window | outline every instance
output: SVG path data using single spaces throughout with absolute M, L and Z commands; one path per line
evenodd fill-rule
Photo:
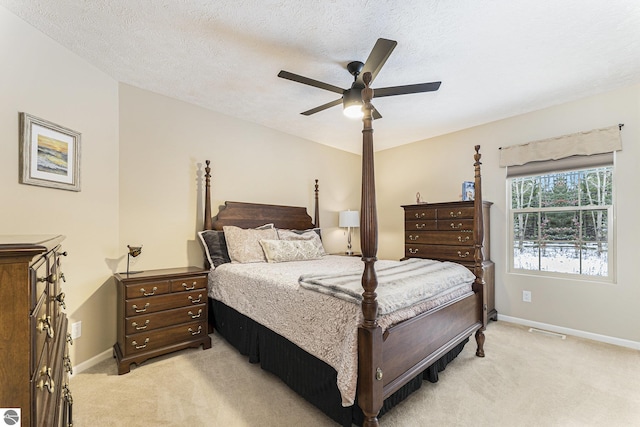
M 613 166 L 601 166 L 582 169 L 508 178 L 511 199 L 510 210 L 510 223 L 512 250 L 510 266 L 512 271 L 546 274 L 558 274 L 575 275 L 591 279 L 613 281 L 613 196 Z

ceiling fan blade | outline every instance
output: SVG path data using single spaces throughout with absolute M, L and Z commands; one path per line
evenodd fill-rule
M 436 91 L 440 88 L 441 82 L 433 82 L 427 83 L 408 85 L 382 88 L 374 88 L 374 98 L 397 95 L 409 94 L 416 93 Z
M 382 118 L 381 114 L 378 112 L 377 108 L 373 107 L 372 114 L 373 119 L 376 120 Z
M 282 70 L 278 73 L 278 77 L 279 77 L 297 82 L 308 85 L 327 90 L 337 93 L 342 94 L 345 90 L 336 86 L 305 77 Z
M 372 82 L 376 77 L 396 46 L 398 42 L 391 40 L 379 38 L 373 48 L 363 67 L 362 71 L 358 77 L 358 81 L 364 85 L 362 81 L 362 76 L 367 72 L 371 72 Z
M 336 100 L 322 105 L 307 111 L 300 113 L 304 115 L 308 116 L 324 110 L 334 106 L 342 104 L 342 98 Z

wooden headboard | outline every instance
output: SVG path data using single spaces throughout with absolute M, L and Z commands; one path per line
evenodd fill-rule
M 243 228 L 255 228 L 268 223 L 273 223 L 276 228 L 304 230 L 319 227 L 319 220 L 318 179 L 315 180 L 315 217 L 313 222 L 305 207 L 303 207 L 226 201 L 224 206 L 220 206 L 218 216 L 211 218 L 211 211 L 210 183 L 211 177 L 210 160 L 206 160 L 205 175 L 205 217 L 204 230 L 222 230 L 224 225 L 231 225 Z

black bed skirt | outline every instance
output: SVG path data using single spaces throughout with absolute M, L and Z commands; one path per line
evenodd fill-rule
M 210 309 L 209 318 L 213 320 L 214 330 L 222 336 L 242 354 L 248 356 L 250 363 L 260 363 L 261 368 L 276 375 L 293 390 L 337 422 L 346 427 L 353 425 L 362 425 L 364 415 L 357 404 L 346 408 L 341 405 L 341 398 L 337 385 L 337 373 L 334 368 L 303 350 L 285 338 L 220 302 L 210 299 Z M 433 383 L 438 380 L 438 373 L 445 369 L 446 365 L 460 353 L 467 342 L 468 338 L 454 348 L 384 401 L 379 417 L 402 401 L 421 387 L 423 378 Z

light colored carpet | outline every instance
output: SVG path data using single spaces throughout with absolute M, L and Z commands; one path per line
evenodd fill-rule
M 470 341 L 458 358 L 447 367 L 436 384 L 424 382 L 422 388 L 381 418 L 382 427 L 446 426 L 640 426 L 640 351 L 572 337 L 563 339 L 528 332 L 528 328 L 500 321 L 490 323 L 486 332 L 485 359 L 475 357 L 475 341 Z M 115 360 L 107 360 L 71 378 L 71 385 L 74 401 L 74 427 L 115 426 L 140 427 L 155 426 L 336 426 L 334 422 L 289 389 L 281 381 L 252 364 L 221 338 L 214 333 L 212 349 L 191 349 L 150 360 L 125 375 L 117 375 Z

